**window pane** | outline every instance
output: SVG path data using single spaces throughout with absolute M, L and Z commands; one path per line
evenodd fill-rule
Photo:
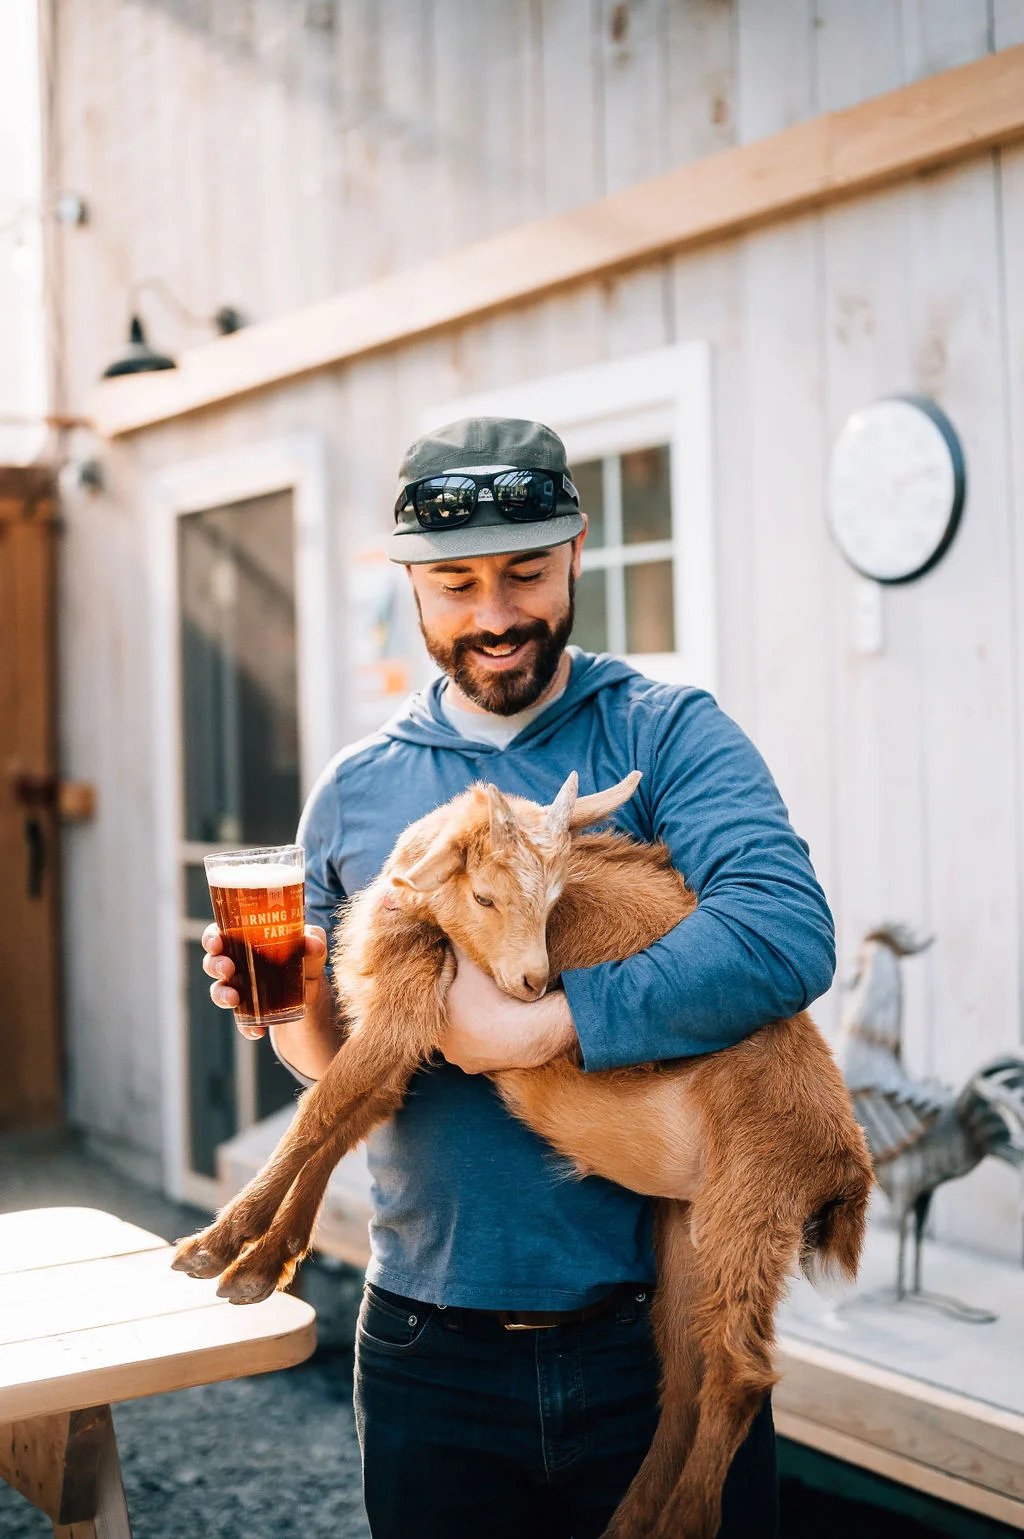
M 590 549 L 605 545 L 605 529 L 603 475 L 603 461 L 594 460 L 572 467 L 572 478 L 579 492 L 581 511 L 587 513 L 589 521 L 586 543 Z
M 296 643 L 291 494 L 281 492 L 179 518 L 180 606 L 186 839 L 225 846 L 288 842 L 293 838 L 299 810 Z
M 234 1046 L 235 1030 L 232 1015 L 213 1004 L 209 992 L 210 980 L 202 969 L 203 949 L 198 942 L 186 942 L 185 947 L 185 980 L 188 1005 L 190 1169 L 211 1177 L 216 1175 L 215 1151 L 218 1144 L 233 1136 L 238 1129 L 235 1108 L 235 1067 Z
M 586 651 L 599 652 L 608 650 L 606 587 L 606 573 L 602 570 L 583 571 L 577 582 L 575 593 L 575 618 L 571 641 Z
M 256 1058 L 257 1119 L 272 1115 L 277 1110 L 293 1101 L 299 1092 L 300 1086 L 290 1073 L 277 1061 L 267 1036 L 254 1043 Z
M 184 868 L 184 879 L 186 903 L 186 913 L 189 918 L 209 921 L 214 917 L 209 893 L 209 889 L 204 866 L 189 865 Z
M 672 538 L 669 474 L 669 445 L 662 445 L 630 452 L 621 456 L 623 539 L 626 544 Z
M 627 565 L 624 569 L 626 593 L 627 651 L 631 654 L 670 652 L 675 650 L 675 631 L 673 597 L 672 562 L 668 560 Z

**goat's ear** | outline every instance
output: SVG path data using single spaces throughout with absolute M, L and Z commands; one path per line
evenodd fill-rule
M 609 816 L 628 801 L 634 793 L 642 777 L 642 772 L 634 770 L 616 785 L 603 791 L 580 797 L 576 801 L 571 813 L 568 825 L 570 829 L 578 829 L 602 820 Z
M 572 771 L 566 780 L 548 809 L 548 826 L 551 833 L 556 836 L 563 834 L 569 829 L 571 816 L 577 800 L 579 780 L 577 772 Z
M 496 851 L 507 847 L 514 842 L 518 835 L 518 827 L 512 807 L 499 789 L 488 782 L 485 787 L 488 801 L 489 813 L 489 832 L 492 849 Z
M 465 866 L 465 850 L 460 841 L 449 833 L 442 833 L 416 862 L 406 870 L 392 873 L 392 881 L 397 886 L 407 888 L 417 892 L 427 892 L 437 889 Z

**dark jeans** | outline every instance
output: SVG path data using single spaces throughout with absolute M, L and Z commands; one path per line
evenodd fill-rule
M 373 1539 L 595 1539 L 600 1535 L 642 1461 L 657 1423 L 658 1365 L 650 1328 L 648 1295 L 627 1289 L 611 1312 L 581 1325 L 508 1332 L 493 1322 L 456 1328 L 466 1312 L 437 1309 L 367 1285 L 357 1326 L 355 1408 L 363 1460 L 364 1494 Z M 735 1457 L 724 1488 L 721 1539 L 779 1539 L 775 1441 L 770 1402 L 766 1401 Z

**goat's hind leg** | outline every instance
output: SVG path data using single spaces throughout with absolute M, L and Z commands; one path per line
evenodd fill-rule
M 746 1436 L 754 1418 L 778 1377 L 773 1365 L 774 1316 L 802 1234 L 802 1216 L 768 1207 L 764 1193 L 739 1193 L 722 1180 L 693 1205 L 699 1261 L 706 1285 L 693 1323 L 703 1353 L 704 1372 L 698 1398 L 696 1432 L 684 1467 L 651 1532 L 650 1539 L 714 1539 L 720 1527 L 722 1489 L 734 1456 Z
M 653 1314 L 653 1330 L 661 1364 L 661 1417 L 650 1449 L 609 1524 L 602 1539 L 641 1539 L 650 1534 L 683 1468 L 696 1431 L 698 1396 L 702 1372 L 702 1355 L 693 1327 L 702 1285 L 698 1258 L 690 1234 L 690 1203 L 660 1199 L 655 1208 L 655 1244 L 658 1278 Z

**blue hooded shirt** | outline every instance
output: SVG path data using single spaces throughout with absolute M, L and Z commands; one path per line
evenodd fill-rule
M 337 905 L 375 878 L 404 827 L 478 781 L 491 781 L 502 790 L 548 804 L 574 768 L 583 795 L 609 787 L 636 767 L 644 772 L 638 790 L 611 822 L 641 841 L 662 840 L 699 900 L 699 908 L 648 949 L 626 960 L 562 974 L 586 1072 L 727 1049 L 768 1021 L 799 1012 L 829 987 L 835 970 L 834 924 L 804 843 L 794 832 L 769 771 L 752 743 L 705 691 L 653 682 L 620 660 L 570 647 L 571 673 L 565 692 L 502 748 L 461 736 L 441 710 L 442 678 L 413 696 L 382 729 L 336 754 L 310 793 L 296 837 L 306 850 L 307 921 L 332 930 Z M 368 1151 L 373 1188 L 369 1281 L 427 1302 L 481 1308 L 568 1309 L 593 1302 L 618 1283 L 654 1281 L 650 1201 L 599 1177 L 577 1178 L 543 1140 L 507 1112 L 492 1082 L 437 1060 L 416 1073 L 401 1111 L 371 1135 Z

